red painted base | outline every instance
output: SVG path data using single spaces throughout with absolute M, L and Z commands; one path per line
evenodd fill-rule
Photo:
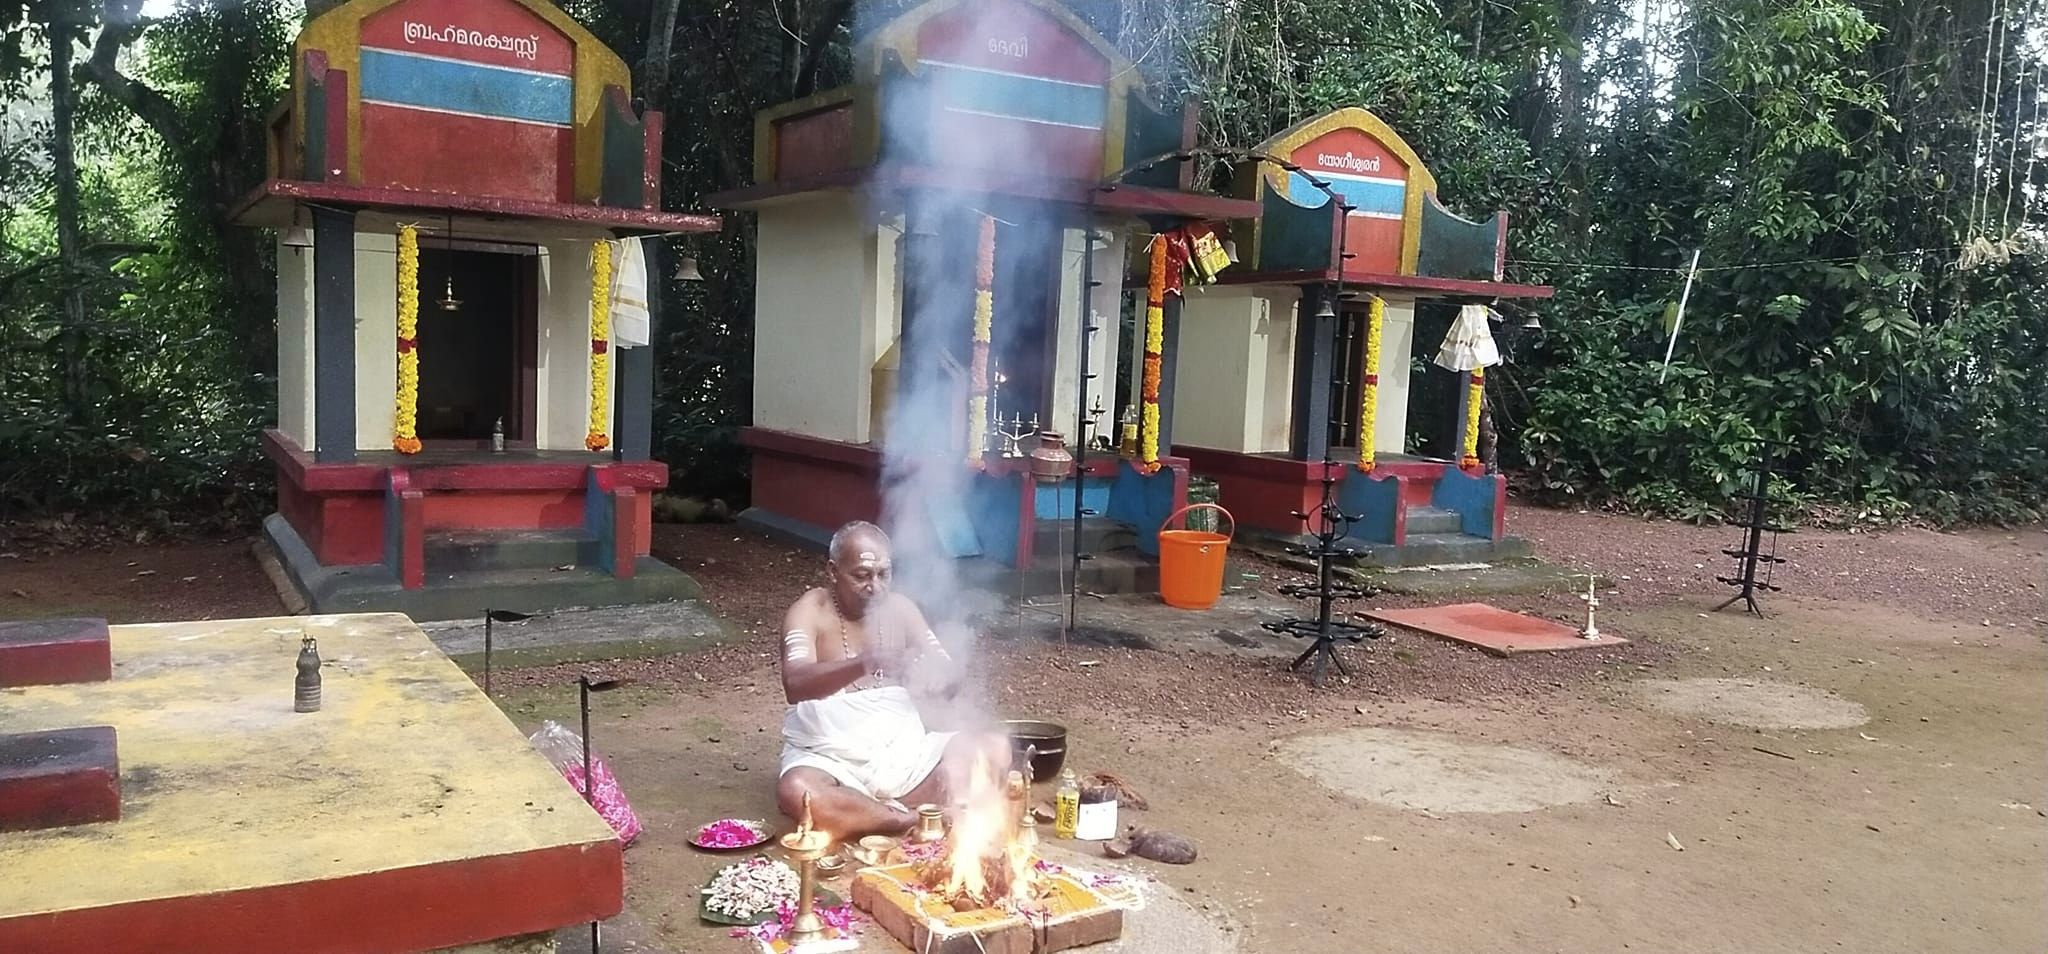
M 116 733 L 109 725 L 0 736 L 0 832 L 37 830 L 119 820 L 121 812 Z M 0 950 L 34 950 L 30 947 L 14 948 L 4 943 L 4 932 L 0 932 Z
M 871 447 L 816 439 L 774 430 L 743 428 L 741 442 L 752 451 L 752 506 L 828 531 L 854 520 L 879 520 L 883 508 L 880 494 L 881 454 Z
M 1244 527 L 1287 536 L 1303 533 L 1303 522 L 1293 514 L 1313 512 L 1321 506 L 1323 469 L 1322 462 L 1305 462 L 1281 455 L 1249 454 L 1176 444 L 1173 453 L 1188 460 L 1195 475 L 1217 481 L 1220 501 Z M 1405 507 L 1423 507 L 1431 505 L 1437 483 L 1450 465 L 1444 462 L 1404 459 L 1378 461 L 1373 476 L 1402 478 L 1401 495 Z M 1333 465 L 1340 480 L 1358 473 L 1354 462 L 1339 461 Z
M 483 942 L 554 929 L 560 925 L 602 920 L 618 914 L 623 904 L 622 854 L 616 842 L 596 846 L 572 845 L 523 853 L 212 894 L 179 897 L 0 920 L 0 951 L 74 951 L 101 954 L 160 954 L 169 950 L 232 954 L 353 954 L 364 951 L 412 951 Z
M 0 688 L 106 681 L 111 678 L 111 658 L 108 629 L 105 620 L 59 619 L 0 623 Z
M 608 489 L 634 489 L 632 548 L 641 557 L 651 552 L 651 494 L 667 485 L 667 465 L 653 461 L 619 463 L 600 455 L 577 454 L 500 457 L 484 452 L 452 457 L 436 451 L 410 458 L 389 454 L 365 454 L 359 463 L 321 464 L 289 438 L 272 429 L 265 434 L 264 449 L 278 471 L 279 510 L 324 566 L 352 566 L 382 563 L 386 558 L 387 499 L 391 473 L 402 473 L 406 491 L 420 495 L 409 500 L 408 523 L 423 532 L 574 529 L 587 526 L 587 483 L 593 470 L 601 473 Z
M 1176 444 L 1173 453 L 1188 460 L 1193 474 L 1215 480 L 1218 486 L 1219 503 L 1227 509 L 1240 526 L 1282 535 L 1296 535 L 1304 531 L 1301 519 L 1293 514 L 1313 511 L 1321 505 L 1323 465 L 1319 462 L 1313 464 L 1280 456 L 1251 455 Z

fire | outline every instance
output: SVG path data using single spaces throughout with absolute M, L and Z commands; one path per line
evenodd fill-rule
M 1020 833 L 1021 806 L 1011 801 L 997 781 L 997 773 L 986 757 L 977 756 L 966 789 L 956 801 L 958 811 L 949 835 L 947 850 L 926 874 L 925 883 L 946 898 L 975 907 L 1015 907 L 1032 900 L 1036 857 L 1033 839 Z

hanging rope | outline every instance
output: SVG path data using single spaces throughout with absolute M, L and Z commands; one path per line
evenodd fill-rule
M 1978 237 L 1987 191 L 1986 183 L 1994 126 L 1995 91 L 2002 84 L 1992 78 L 1995 61 L 2002 77 L 2002 41 L 1999 36 L 2004 17 L 2005 1 L 2001 0 L 1992 9 L 1986 28 L 1983 71 L 1980 83 L 1980 104 L 1977 128 L 1973 148 L 1973 187 L 1966 242 Z
M 2038 75 L 2037 63 L 2038 57 L 2028 55 L 2028 29 L 2038 25 L 2039 0 L 2030 0 L 2023 21 L 2023 27 L 2014 46 L 2022 64 L 2016 78 L 2014 112 L 2005 179 L 2007 191 L 2001 218 L 2000 235 L 2010 238 L 2013 234 L 2011 219 L 2014 200 L 2025 188 L 2027 180 L 2013 178 L 2018 169 L 2018 154 L 2021 135 L 2028 74 L 2031 69 Z M 2037 90 L 2035 97 L 2035 114 L 2038 120 L 2040 96 Z

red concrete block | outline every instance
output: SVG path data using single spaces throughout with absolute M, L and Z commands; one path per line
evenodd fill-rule
M 111 657 L 107 622 L 95 619 L 60 619 L 0 623 L 0 688 L 105 681 L 111 679 Z
M 0 736 L 0 832 L 37 830 L 116 820 L 120 817 L 119 776 L 115 730 L 109 725 Z
M 1582 638 L 1578 629 L 1548 620 L 1500 609 L 1486 604 L 1470 603 L 1436 607 L 1369 611 L 1365 615 L 1369 618 L 1474 647 L 1493 655 L 1505 657 L 1527 652 L 1549 652 L 1612 648 L 1628 644 L 1628 639 L 1603 633 L 1596 641 Z

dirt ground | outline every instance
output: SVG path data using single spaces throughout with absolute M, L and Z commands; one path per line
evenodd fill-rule
M 1515 530 L 1531 537 L 1544 557 L 1608 575 L 1600 626 L 1636 641 L 1619 649 L 1500 660 L 1403 633 L 1349 653 L 1361 676 L 1320 692 L 1264 658 L 992 640 L 976 662 L 999 716 L 1059 720 L 1072 728 L 1073 768 L 1119 772 L 1150 798 L 1153 809 L 1124 819 L 1189 835 L 1202 849 L 1193 866 L 1142 866 L 1212 932 L 1245 952 L 1460 951 L 1879 952 L 2048 950 L 2048 598 L 2048 532 L 1806 534 L 1791 538 L 1768 620 L 1715 612 L 1732 532 L 1588 514 L 1517 510 Z M 772 653 L 782 607 L 817 574 L 817 558 L 725 527 L 660 527 L 657 551 L 704 582 L 714 608 L 751 637 L 704 653 L 599 666 L 634 683 L 601 699 L 593 733 L 647 827 L 629 855 L 628 950 L 739 951 L 737 943 L 695 921 L 696 891 L 721 862 L 685 846 L 695 826 L 721 816 L 768 817 L 782 703 Z M 0 618 L 89 611 L 124 620 L 277 612 L 268 584 L 239 542 L 157 550 L 0 555 Z M 568 667 L 501 674 L 506 710 L 523 727 L 574 715 Z M 1521 597 L 1496 602 L 1565 618 L 1580 611 L 1569 597 Z M 1128 950 L 1186 950 L 1133 936 Z
M 1034 691 L 1040 654 L 1004 658 L 994 668 L 1028 675 L 1001 695 L 1003 715 L 1056 719 L 1072 727 L 1075 766 L 1124 774 L 1155 806 L 1127 818 L 1195 838 L 1203 857 L 1187 868 L 1151 867 L 1160 885 L 1214 918 L 1247 952 L 1456 951 L 2036 951 L 2048 949 L 2048 753 L 2038 743 L 2048 725 L 2048 665 L 2041 631 L 1992 638 L 1980 625 L 1929 622 L 1889 608 L 1785 600 L 1769 622 L 1724 613 L 1701 620 L 1695 602 L 1615 614 L 1610 626 L 1664 650 L 1654 665 L 1621 658 L 1547 690 L 1439 699 L 1389 686 L 1338 687 L 1226 724 L 1131 706 L 1118 683 L 1143 673 L 1104 674 L 1092 694 Z M 722 816 L 768 817 L 780 698 L 767 660 L 754 673 L 642 688 L 615 700 L 593 731 L 649 826 L 644 843 L 630 850 L 630 910 L 674 951 L 725 950 L 726 940 L 695 923 L 693 894 L 719 863 L 683 845 L 694 825 Z M 1843 702 L 1861 707 L 1869 721 L 1853 727 L 1756 729 L 1661 711 L 1638 683 L 1648 680 L 1727 680 L 1763 688 L 1763 706 L 1723 716 L 1757 722 L 1755 711 L 1806 719 L 1839 726 Z M 564 692 L 531 688 L 511 710 L 522 724 L 568 713 Z M 1338 778 L 1291 755 L 1306 742 L 1351 768 Z M 1464 653 L 1467 665 L 1485 670 L 1528 663 Z

